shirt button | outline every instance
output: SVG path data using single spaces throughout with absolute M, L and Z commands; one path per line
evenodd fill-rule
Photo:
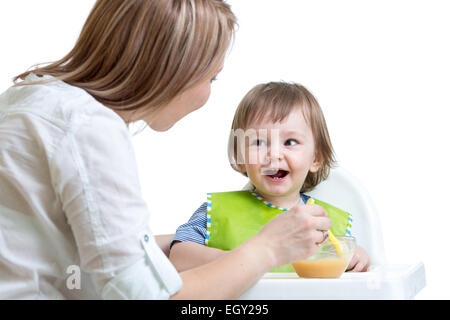
M 146 234 L 144 237 L 144 241 L 147 242 L 149 242 L 149 236 Z

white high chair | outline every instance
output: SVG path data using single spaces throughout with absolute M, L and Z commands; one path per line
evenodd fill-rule
M 359 181 L 343 168 L 339 167 L 331 170 L 328 180 L 322 182 L 311 192 L 306 193 L 316 198 L 353 214 L 352 236 L 356 236 L 357 244 L 367 250 L 371 261 L 371 266 L 368 272 L 360 273 L 344 273 L 339 279 L 301 279 L 294 273 L 268 273 L 254 286 L 241 296 L 240 299 L 342 299 L 412 299 L 425 285 L 425 272 L 423 262 L 409 265 L 389 265 L 386 259 L 380 222 L 378 218 L 376 209 L 368 193 Z

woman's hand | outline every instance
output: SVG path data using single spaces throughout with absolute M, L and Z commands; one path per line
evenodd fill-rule
M 370 260 L 368 254 L 365 249 L 359 246 L 357 246 L 355 250 L 354 254 L 348 267 L 347 268 L 348 271 L 353 272 L 366 272 L 368 269 L 370 265 Z
M 309 257 L 315 253 L 318 248 L 318 243 L 322 242 L 325 232 L 331 227 L 331 223 L 324 208 L 317 205 L 304 205 L 297 206 L 273 219 L 263 227 L 257 235 L 251 238 L 238 247 L 224 254 L 207 264 L 182 272 L 183 287 L 170 299 L 190 299 L 194 297 L 198 299 L 236 299 L 259 280 L 263 274 L 276 267 Z M 220 290 L 209 290 L 212 288 L 220 288 Z
M 324 232 L 328 230 L 331 226 L 331 222 L 324 208 L 318 205 L 298 205 L 286 212 L 278 216 L 265 225 L 261 231 L 253 238 L 249 241 L 259 243 L 267 248 L 268 253 L 272 260 L 272 267 L 276 267 L 304 259 L 314 254 L 318 248 L 318 244 L 324 240 Z

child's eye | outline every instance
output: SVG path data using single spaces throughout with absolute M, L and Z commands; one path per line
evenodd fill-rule
M 257 139 L 253 141 L 251 145 L 254 146 L 264 146 L 266 145 L 266 141 L 259 139 Z
M 296 140 L 294 139 L 288 139 L 287 141 L 286 139 L 285 145 L 290 146 L 300 143 Z
M 218 80 L 217 76 L 216 76 L 212 78 L 211 81 L 212 82 L 217 81 Z

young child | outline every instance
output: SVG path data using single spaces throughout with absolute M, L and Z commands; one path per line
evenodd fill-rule
M 320 107 L 313 95 L 301 85 L 282 82 L 272 82 L 258 85 L 248 92 L 239 105 L 235 115 L 230 136 L 228 150 L 231 165 L 235 170 L 248 177 L 251 183 L 251 190 L 215 193 L 208 193 L 207 199 L 187 222 L 178 228 L 171 245 L 170 260 L 180 272 L 211 261 L 235 248 L 254 235 L 271 219 L 296 205 L 305 205 L 309 197 L 306 193 L 327 178 L 334 161 L 333 151 L 325 120 Z M 331 232 L 335 235 L 350 235 L 352 218 L 350 214 L 322 201 L 315 199 L 315 203 L 323 206 L 332 222 Z M 357 247 L 347 270 L 366 271 L 369 265 L 369 256 L 363 248 Z M 270 270 L 274 272 L 295 272 L 290 264 Z M 327 240 L 325 232 L 323 241 Z

